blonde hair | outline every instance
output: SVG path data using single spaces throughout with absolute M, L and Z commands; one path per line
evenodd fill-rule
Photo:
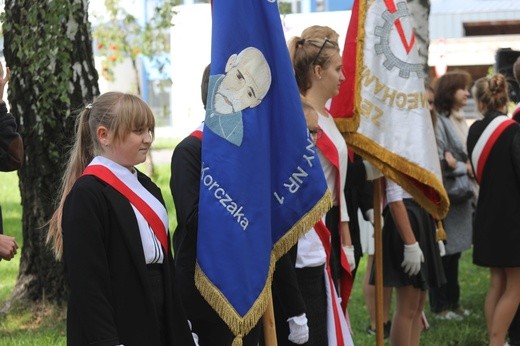
M 301 35 L 303 39 L 320 38 L 327 38 L 331 41 L 336 43 L 337 44 L 338 43 L 339 35 L 336 31 L 331 28 L 327 26 L 313 25 L 303 30 Z
M 107 92 L 95 99 L 93 103 L 88 105 L 78 114 L 75 127 L 76 131 L 75 142 L 70 152 L 69 160 L 62 178 L 60 190 L 57 200 L 57 208 L 49 222 L 49 230 L 47 236 L 47 243 L 51 245 L 57 259 L 61 259 L 63 251 L 62 220 L 64 202 L 73 185 L 83 172 L 85 168 L 95 156 L 103 153 L 103 149 L 97 138 L 96 130 L 99 126 L 103 126 L 114 135 L 114 142 L 122 142 L 133 130 L 144 127 L 149 127 L 153 137 L 155 124 L 155 120 L 151 109 L 142 99 L 135 95 L 118 92 Z
M 311 74 L 314 66 L 319 65 L 326 69 L 330 63 L 330 57 L 334 54 L 340 52 L 338 41 L 339 34 L 328 26 L 319 26 L 315 25 L 304 30 L 301 37 L 293 37 L 288 43 L 288 47 L 295 74 L 298 87 L 301 94 L 305 95 L 307 91 L 311 86 Z
M 499 111 L 509 102 L 508 91 L 508 85 L 505 76 L 501 74 L 496 74 L 490 77 L 483 77 L 477 80 L 472 89 L 472 93 L 476 101 L 483 106 L 483 113 L 490 111 Z

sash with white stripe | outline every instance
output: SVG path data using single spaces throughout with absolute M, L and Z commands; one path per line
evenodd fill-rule
M 195 137 L 199 139 L 200 140 L 202 140 L 203 134 L 204 123 L 201 123 L 190 135 Z
M 108 184 L 127 198 L 132 205 L 139 211 L 146 220 L 157 238 L 161 244 L 166 254 L 169 248 L 167 235 L 168 225 L 168 217 L 167 212 L 161 202 L 139 183 L 137 179 L 126 175 L 132 175 L 131 171 L 124 172 L 120 170 L 114 170 L 111 166 L 106 164 L 100 157 L 96 157 L 84 171 L 82 175 L 94 175 Z
M 330 239 L 330 232 L 321 219 L 315 224 L 314 228 L 320 239 L 326 253 L 325 279 L 327 298 L 327 324 L 328 346 L 348 346 L 353 345 L 349 324 L 350 324 L 347 320 L 348 312 L 343 313 L 343 310 L 336 291 L 331 273 L 329 262 L 331 250 Z
M 481 179 L 486 162 L 491 150 L 499 137 L 506 128 L 515 123 L 516 122 L 504 115 L 495 117 L 485 129 L 479 138 L 472 152 L 471 158 L 477 182 L 480 184 Z
M 338 179 L 336 179 L 336 187 L 338 199 L 338 204 L 341 203 L 339 195 L 344 192 L 341 190 L 339 181 L 340 177 L 339 158 L 339 153 L 331 138 L 324 132 L 321 137 L 317 139 L 316 145 L 327 159 L 329 160 L 335 169 Z M 342 299 L 341 304 L 344 310 L 346 312 L 353 284 L 353 278 L 349 263 L 344 252 L 340 250 L 340 263 L 342 269 L 340 277 L 340 295 Z M 341 216 L 341 206 L 338 205 L 340 212 Z

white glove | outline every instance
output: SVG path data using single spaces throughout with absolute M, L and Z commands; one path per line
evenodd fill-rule
M 308 321 L 305 312 L 304 314 L 297 316 L 292 317 L 287 320 L 288 321 L 290 333 L 288 337 L 288 340 L 296 344 L 303 344 L 307 342 L 309 338 L 309 334 Z
M 421 267 L 421 263 L 424 262 L 424 257 L 419 245 L 417 241 L 413 244 L 409 245 L 404 245 L 404 259 L 401 265 L 404 269 L 405 273 L 411 276 L 419 273 Z
M 363 163 L 365 167 L 366 175 L 366 179 L 370 181 L 373 180 L 377 179 L 383 176 L 383 174 L 374 166 L 368 161 L 367 160 L 363 160 Z
M 355 261 L 355 257 L 354 252 L 355 254 L 354 246 L 352 245 L 342 245 L 342 248 L 344 252 L 350 267 L 350 269 L 351 271 L 355 269 L 356 265 Z
M 194 341 L 195 346 L 199 346 L 199 339 L 197 334 L 193 332 L 192 333 L 192 337 Z
M 374 213 L 374 209 L 370 209 L 365 212 L 365 216 L 372 225 L 373 226 L 374 226 L 375 218 Z M 380 215 L 381 224 L 381 228 L 383 228 L 384 224 L 384 219 L 382 215 Z
M 439 240 L 438 243 L 440 255 L 441 257 L 446 255 L 446 251 L 444 243 L 442 240 Z
M 374 214 L 374 209 L 370 209 L 366 211 L 365 214 L 366 220 L 367 218 L 369 222 L 373 224 L 372 225 L 374 224 L 374 219 L 375 221 Z

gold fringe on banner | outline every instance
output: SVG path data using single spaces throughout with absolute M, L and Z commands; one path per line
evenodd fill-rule
M 413 196 L 414 200 L 430 213 L 436 220 L 443 220 L 449 209 L 449 200 L 441 180 L 436 177 L 432 172 L 426 170 L 415 163 L 387 150 L 368 138 L 358 133 L 342 133 L 345 139 L 350 148 L 367 160 L 378 169 L 387 177 L 399 184 L 405 190 Z M 431 188 L 436 194 L 439 200 L 433 201 L 416 185 L 412 181 L 412 179 L 422 184 Z
M 271 289 L 272 278 L 277 260 L 287 252 L 291 247 L 295 245 L 301 235 L 307 232 L 333 205 L 331 191 L 327 190 L 322 197 L 311 210 L 304 215 L 273 247 L 271 252 L 270 265 L 265 286 L 256 301 L 247 313 L 242 317 L 234 308 L 227 299 L 205 274 L 197 263 L 195 269 L 195 285 L 209 305 L 213 308 L 228 326 L 235 336 L 232 346 L 242 346 L 242 339 L 258 322 L 264 313 L 272 294 Z
M 330 191 L 327 189 L 324 195 L 313 208 L 300 219 L 273 247 L 273 253 L 276 261 L 288 251 L 298 241 L 299 237 L 311 229 L 316 223 L 333 205 L 332 195 Z

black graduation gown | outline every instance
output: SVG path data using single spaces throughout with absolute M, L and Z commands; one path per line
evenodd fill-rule
M 126 346 L 161 345 L 159 328 L 160 324 L 156 312 L 143 251 L 136 217 L 129 201 L 113 188 L 94 176 L 83 176 L 78 179 L 65 201 L 62 224 L 63 229 L 65 270 L 70 289 L 67 316 L 67 345 L 105 345 L 110 346 L 121 344 Z M 194 345 L 193 340 L 185 314 L 174 282 L 173 258 L 170 251 L 165 256 L 162 268 L 164 291 L 164 317 L 163 324 L 167 331 L 167 345 Z M 138 178 L 142 185 L 164 204 L 159 188 L 146 176 L 138 171 Z

